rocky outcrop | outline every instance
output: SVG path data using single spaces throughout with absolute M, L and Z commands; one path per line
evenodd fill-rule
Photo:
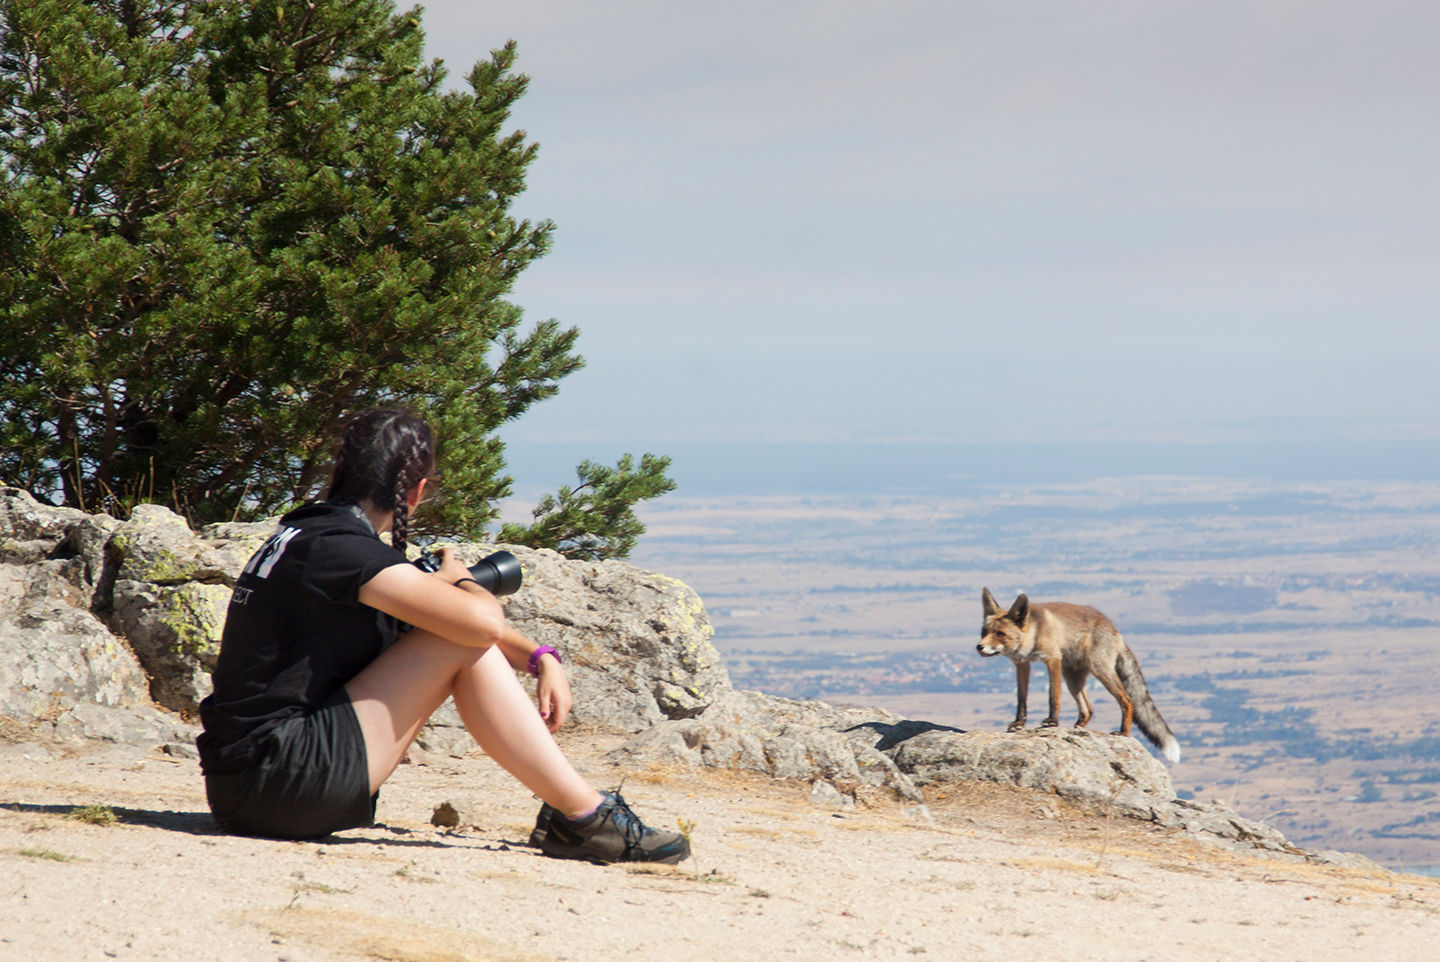
M 0 725 L 9 738 L 97 739 L 155 745 L 192 741 L 194 731 L 177 717 L 157 709 L 150 696 L 150 678 L 130 644 L 109 629 L 102 613 L 111 605 L 115 568 L 108 548 L 120 524 L 115 519 L 69 509 L 44 507 L 22 492 L 0 488 Z
M 824 805 L 854 806 L 885 799 L 899 801 L 922 818 L 925 786 L 978 780 L 1004 783 L 1061 796 L 1083 807 L 1138 818 L 1238 845 L 1292 852 L 1279 833 L 1218 806 L 1178 800 L 1165 767 L 1134 739 L 1063 729 L 1013 733 L 967 732 L 903 718 L 879 709 L 846 709 L 735 690 L 711 640 L 713 632 L 699 597 L 684 583 L 616 561 L 576 563 L 552 551 L 512 548 L 524 567 L 524 586 L 505 601 L 508 619 L 529 637 L 562 651 L 575 698 L 574 724 L 633 735 L 614 755 L 624 765 L 658 764 L 749 771 L 808 784 L 811 798 Z M 207 692 L 233 580 L 274 523 L 212 525 L 197 533 L 172 511 L 139 505 L 126 521 L 42 505 L 20 490 L 0 488 L 0 738 L 106 739 L 185 752 L 196 731 L 187 721 Z M 460 753 L 474 746 L 449 705 L 421 733 L 423 747 Z M 456 551 L 470 564 L 495 546 L 460 545 Z
M 901 799 L 917 802 L 922 798 L 915 782 L 899 769 L 892 758 L 868 742 L 863 725 L 902 723 L 902 719 L 882 710 L 840 710 L 822 702 L 800 702 L 755 692 L 725 691 L 707 710 L 693 718 L 658 724 L 629 740 L 615 753 L 616 759 L 632 763 L 677 764 L 698 768 L 716 768 L 756 772 L 773 777 L 824 781 L 852 802 L 877 789 Z
M 197 534 L 177 514 L 156 505 L 138 505 L 126 521 L 43 505 L 16 489 L 0 489 L 0 682 L 0 714 L 9 730 L 34 730 L 42 735 L 98 732 L 64 720 L 123 712 L 194 734 L 184 723 L 208 692 L 232 587 L 246 560 L 274 529 L 274 523 L 209 525 Z M 512 547 L 526 571 L 522 589 L 506 601 L 508 619 L 527 635 L 562 651 L 576 700 L 575 723 L 614 731 L 635 732 L 663 720 L 689 717 L 705 709 L 717 693 L 730 690 L 730 679 L 711 641 L 712 630 L 698 596 L 682 582 L 617 562 L 573 562 L 552 551 Z M 426 746 L 459 752 L 473 747 L 451 707 L 446 705 L 421 737 Z M 456 552 L 470 563 L 492 550 L 492 546 L 460 545 Z M 152 735 L 131 725 L 113 730 L 117 737 L 149 740 Z
M 673 765 L 744 770 L 810 782 L 812 800 L 844 807 L 886 797 L 910 805 L 917 816 L 926 817 L 921 802 L 924 786 L 973 781 L 1007 784 L 1059 796 L 1087 810 L 1141 819 L 1224 844 L 1302 855 L 1275 829 L 1242 817 L 1217 803 L 1198 803 L 1177 798 L 1165 766 L 1135 739 L 1066 728 L 1014 732 L 971 732 L 903 718 L 880 709 L 840 709 L 821 702 L 798 702 L 755 693 L 731 691 L 694 718 L 660 723 L 632 738 L 613 753 L 613 760 L 625 765 Z M 1303 853 L 1325 861 L 1321 853 Z

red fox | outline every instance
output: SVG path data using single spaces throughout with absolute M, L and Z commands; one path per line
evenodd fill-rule
M 1115 734 L 1130 735 L 1132 720 L 1172 763 L 1179 763 L 1181 754 L 1179 743 L 1150 696 L 1137 660 L 1112 622 L 1095 608 L 1066 603 L 1031 604 L 1022 592 L 1008 611 L 1001 608 L 986 587 L 982 594 L 984 621 L 977 650 L 983 656 L 1005 655 L 1015 664 L 1017 675 L 1018 714 L 1006 730 L 1014 732 L 1025 727 L 1031 661 L 1044 660 L 1049 672 L 1049 713 L 1040 728 L 1058 726 L 1062 678 L 1080 708 L 1076 727 L 1085 727 L 1094 713 L 1084 687 L 1092 673 L 1119 703 L 1122 715 L 1121 727 Z

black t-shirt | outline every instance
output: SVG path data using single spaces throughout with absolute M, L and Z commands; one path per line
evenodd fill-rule
M 284 515 L 275 533 L 245 566 L 232 595 L 213 681 L 213 691 L 199 706 L 204 731 L 197 740 L 203 770 L 209 774 L 243 770 L 255 760 L 267 730 L 288 718 L 312 711 L 377 657 L 396 638 L 396 620 L 358 601 L 358 590 L 381 570 L 406 561 L 402 553 L 381 542 L 367 518 L 351 507 L 317 503 Z

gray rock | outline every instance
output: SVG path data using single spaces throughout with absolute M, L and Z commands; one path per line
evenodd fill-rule
M 231 589 L 227 585 L 191 582 L 171 586 L 122 580 L 115 582 L 111 622 L 128 641 L 150 677 L 150 696 L 158 703 L 176 712 L 194 712 L 211 689 L 211 677 L 218 655 Z
M 158 585 L 177 585 L 193 582 L 233 586 L 238 575 L 252 552 L 246 541 L 211 541 L 194 534 L 183 518 L 162 506 L 141 504 L 132 509 L 131 518 L 115 529 L 108 543 L 108 549 L 117 568 L 116 580 L 142 582 Z
M 1020 733 L 968 732 L 907 719 L 876 709 L 839 709 L 822 702 L 799 702 L 751 692 L 729 692 L 696 718 L 659 724 L 631 739 L 617 751 L 621 757 L 763 772 L 774 777 L 829 781 L 887 788 L 900 798 L 918 801 L 922 785 L 972 780 L 994 781 L 1058 795 L 1089 807 L 1152 819 L 1176 797 L 1166 769 L 1135 741 L 1078 730 L 1056 729 Z
M 1201 802 L 1176 798 L 1169 806 L 1155 812 L 1155 821 L 1166 827 L 1177 827 L 1202 840 L 1229 844 L 1231 847 L 1256 848 L 1279 852 L 1297 852 L 1280 832 L 1260 822 L 1242 817 L 1220 801 Z
M 107 575 L 110 571 L 106 547 L 112 533 L 120 526 L 120 521 L 105 515 L 93 515 L 74 509 L 42 505 L 26 492 L 4 487 L 0 492 L 0 563 L 26 565 L 49 561 L 77 559 L 76 571 L 69 578 L 72 584 L 86 592 L 88 606 L 96 606 L 98 596 L 108 584 Z
M 176 747 L 192 744 L 198 730 L 175 717 L 149 707 L 112 708 L 88 702 L 79 701 L 54 721 L 54 737 L 70 741 L 105 741 L 128 745 L 167 749 L 168 755 L 187 756 L 186 748 Z
M 638 732 L 662 720 L 697 716 L 720 694 L 731 690 L 730 678 L 712 641 L 713 631 L 699 596 L 681 581 L 615 561 L 573 562 L 553 551 L 504 546 L 520 560 L 524 573 L 523 587 L 505 602 L 507 620 L 540 645 L 550 645 L 560 650 L 576 701 L 572 717 L 577 724 L 624 732 Z M 491 546 L 461 545 L 456 552 L 468 565 L 495 549 Z
M 1379 874 L 1389 872 L 1384 867 L 1365 856 L 1360 854 L 1330 850 L 1320 850 L 1316 851 L 1306 851 L 1304 855 L 1307 861 L 1319 864 L 1329 865 Z
M 68 535 L 71 529 L 93 516 L 77 509 L 52 507 L 43 505 L 27 492 L 14 488 L 0 488 L 0 560 L 9 563 L 25 563 L 47 557 Z
M 915 785 L 886 754 L 853 739 L 848 732 L 868 720 L 892 723 L 896 717 L 886 712 L 838 710 L 822 702 L 799 702 L 758 693 L 731 691 L 721 694 L 700 716 L 658 724 L 630 739 L 614 753 L 616 760 L 650 761 L 759 772 L 776 778 L 822 779 L 838 786 L 866 786 L 886 789 L 896 797 L 917 801 L 921 796 Z
M 450 755 L 460 757 L 478 749 L 476 743 L 466 730 L 451 699 L 447 698 L 417 735 L 416 742 L 423 751 Z
M 62 589 L 47 597 L 23 597 L 0 604 L 0 713 L 23 723 L 54 718 L 80 701 L 113 707 L 141 706 L 148 703 L 148 680 L 131 650 L 83 606 L 67 604 L 64 577 L 53 582 Z M 13 566 L 0 565 L 0 597 L 15 579 Z M 24 572 L 34 582 L 34 570 Z
M 68 574 L 50 578 L 55 590 L 45 594 L 15 597 L 12 591 L 17 581 L 43 585 L 43 573 L 70 563 L 50 562 L 17 570 L 17 565 L 0 565 L 0 601 L 0 718 L 4 718 L 7 738 L 97 740 L 152 746 L 168 741 L 194 740 L 194 729 L 151 706 L 148 694 L 149 681 L 134 654 L 83 604 L 83 594 L 65 589 L 71 582 Z M 69 575 L 80 567 L 72 564 Z
M 1097 813 L 1115 814 L 1180 828 L 1219 844 L 1297 854 L 1280 833 L 1212 803 L 1204 805 L 1176 798 L 1167 768 L 1134 739 L 1064 728 L 1016 732 L 966 732 L 873 709 L 840 709 L 821 702 L 802 702 L 733 690 L 719 697 L 700 716 L 660 723 L 630 739 L 611 755 L 621 764 L 660 763 L 752 771 L 809 782 L 811 800 L 828 805 L 838 796 L 856 799 L 867 789 L 880 789 L 918 813 L 921 786 L 987 780 L 1056 795 Z
M 841 792 L 831 783 L 822 779 L 818 779 L 813 782 L 809 795 L 809 801 L 813 804 L 824 808 L 845 809 L 853 809 L 856 805 L 856 801 L 853 795 L 847 795 Z
M 278 517 L 258 522 L 220 522 L 207 525 L 201 529 L 202 537 L 211 542 L 223 542 L 247 559 L 275 532 L 278 524 Z
M 0 593 L 7 635 L 0 676 L 15 679 L 4 715 L 23 725 L 45 714 L 57 718 L 78 702 L 153 708 L 151 700 L 174 711 L 191 713 L 208 692 L 231 587 L 243 565 L 274 528 L 274 522 L 213 524 L 196 535 L 180 516 L 158 505 L 136 505 L 127 521 L 44 505 L 22 491 L 0 489 Z M 561 650 L 576 699 L 575 724 L 635 733 L 660 720 L 692 716 L 704 710 L 718 693 L 730 691 L 730 680 L 710 639 L 713 633 L 698 596 L 681 582 L 617 562 L 571 563 L 554 552 L 513 548 L 526 570 L 525 586 L 507 602 L 510 621 L 538 642 Z M 421 744 L 431 750 L 460 754 L 475 747 L 448 704 L 422 733 Z M 488 545 L 460 545 L 457 552 L 470 563 L 494 549 Z
M 938 782 L 977 780 L 1004 783 L 1058 795 L 1092 809 L 1114 811 L 1134 817 L 1151 818 L 1176 797 L 1166 768 L 1133 738 L 1117 737 L 1081 729 L 1053 728 L 1021 732 L 962 732 L 938 730 L 924 731 L 895 744 L 892 752 L 896 765 L 922 785 Z
M 24 492 L 0 489 L 0 713 L 10 737 L 99 740 L 151 746 L 167 741 L 193 741 L 194 728 L 155 707 L 149 696 L 151 681 L 125 637 L 112 632 L 97 613 L 110 607 L 114 570 L 109 548 L 111 537 L 124 526 L 114 518 L 43 505 Z

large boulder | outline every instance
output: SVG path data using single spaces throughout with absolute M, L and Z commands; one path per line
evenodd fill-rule
M 800 702 L 754 692 L 729 691 L 720 696 L 699 716 L 655 725 L 626 742 L 616 753 L 617 760 L 748 771 L 779 778 L 822 780 L 852 799 L 867 788 L 884 789 L 898 797 L 918 802 L 920 794 L 915 784 L 884 753 L 851 737 L 851 732 L 868 723 L 894 724 L 901 719 L 883 710 L 840 710 L 821 702 Z
M 626 742 L 616 753 L 630 760 L 757 771 L 773 776 L 828 781 L 844 788 L 865 785 L 888 788 L 897 798 L 915 800 L 925 785 L 969 781 L 999 782 L 1059 795 L 1087 807 L 1150 818 L 1177 798 L 1165 767 L 1134 739 L 1061 728 L 1023 732 L 970 732 L 901 718 L 882 709 L 840 709 L 819 701 L 802 702 L 750 692 L 730 692 L 697 717 L 656 725 Z
M 164 585 L 124 580 L 116 581 L 110 621 L 118 633 L 125 637 L 150 678 L 150 695 L 157 703 L 176 712 L 193 713 L 212 688 L 210 676 L 216 663 L 232 588 L 226 585 L 198 582 Z
M 1111 809 L 1132 816 L 1152 817 L 1157 808 L 1169 805 L 1176 797 L 1167 769 L 1134 738 L 1119 737 L 1085 730 L 1060 727 L 1013 733 L 994 731 L 963 732 L 938 729 L 920 732 L 897 742 L 891 750 L 895 763 L 919 784 L 975 780 L 1012 784 L 1062 796 L 1092 808 Z
M 640 731 L 661 720 L 690 717 L 703 711 L 719 693 L 731 690 L 729 674 L 712 642 L 713 630 L 699 596 L 683 582 L 617 561 L 573 562 L 553 551 L 511 547 L 526 572 L 521 589 L 505 603 L 507 620 L 536 643 L 555 646 L 562 653 L 575 697 L 577 721 L 619 731 Z
M 272 532 L 275 524 L 247 525 L 240 539 L 226 538 L 214 539 L 194 533 L 183 517 L 159 505 L 136 505 L 128 520 L 113 530 L 107 548 L 116 567 L 116 580 L 160 585 L 180 585 L 194 582 L 232 587 L 253 550 L 250 536 L 256 527 Z M 226 530 L 212 526 L 211 530 Z
M 43 505 L 14 488 L 0 491 L 0 729 L 11 739 L 97 739 L 152 745 L 189 740 L 194 732 L 179 719 L 156 709 L 149 698 L 149 676 L 124 639 L 112 633 L 94 609 L 108 603 L 100 587 L 111 580 L 105 544 L 120 522 L 105 516 Z
M 139 663 L 122 640 L 113 635 L 84 605 L 84 589 L 74 583 L 77 564 L 51 561 L 28 566 L 0 565 L 0 711 L 18 720 L 48 718 L 81 700 L 109 706 L 132 706 L 147 703 L 148 681 Z
M 92 606 L 113 577 L 113 567 L 109 564 L 107 546 L 111 536 L 122 522 L 103 514 L 91 514 L 75 509 L 43 505 L 27 493 L 15 488 L 0 488 L 0 564 L 27 565 L 45 561 L 78 559 L 78 578 L 69 578 L 76 587 L 87 592 L 86 606 Z
M 232 585 L 245 560 L 274 524 L 215 526 L 224 536 L 216 538 L 197 536 L 182 517 L 158 505 L 137 505 L 127 521 L 67 508 L 44 505 L 16 488 L 0 490 L 0 563 L 26 572 L 8 577 L 9 645 L 21 642 L 13 627 L 17 617 L 39 630 L 52 623 L 69 638 L 81 623 L 86 635 L 102 636 L 109 626 L 108 649 L 124 649 L 131 662 L 138 659 L 142 672 L 114 671 L 115 684 L 129 685 L 138 677 L 155 703 L 177 712 L 192 713 L 207 692 Z M 68 673 L 71 660 L 46 656 L 48 661 Z M 89 650 L 72 644 L 59 644 L 60 651 Z M 15 584 L 22 579 L 30 586 L 17 597 Z M 76 611 L 91 614 L 90 620 L 71 617 Z M 25 644 L 32 646 L 39 636 L 25 635 Z M 109 703 L 95 695 L 96 705 Z
M 159 505 L 137 505 L 128 520 L 114 530 L 106 548 L 115 572 L 106 614 L 113 629 L 127 640 L 150 677 L 150 694 L 157 703 L 176 712 L 194 713 L 211 688 L 210 674 L 215 666 L 231 591 L 241 569 L 262 538 L 258 530 L 273 531 L 273 522 L 234 530 L 235 538 L 206 538 L 193 532 L 184 518 Z
M 661 721 L 691 717 L 705 710 L 716 697 L 732 690 L 729 674 L 712 642 L 713 631 L 699 596 L 681 581 L 615 561 L 587 562 L 569 560 L 552 550 L 503 545 L 520 560 L 524 574 L 521 589 L 504 600 L 507 621 L 537 644 L 554 646 L 562 655 L 574 697 L 573 724 L 623 733 L 640 732 Z M 452 705 L 444 706 L 420 740 L 427 748 L 458 751 L 468 745 Z M 466 544 L 453 547 L 458 557 L 470 565 L 502 546 Z

